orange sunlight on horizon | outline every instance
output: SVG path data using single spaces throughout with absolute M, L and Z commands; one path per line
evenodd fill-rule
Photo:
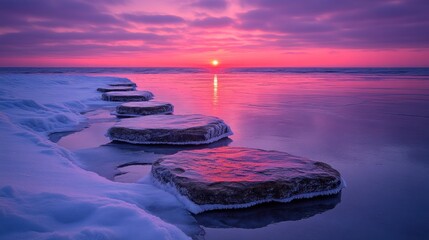
M 215 59 L 211 61 L 211 64 L 215 67 L 219 65 L 219 61 Z

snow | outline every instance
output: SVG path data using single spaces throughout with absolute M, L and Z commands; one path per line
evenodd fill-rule
M 131 184 L 115 183 L 103 178 L 92 172 L 85 171 L 74 164 L 75 156 L 69 151 L 48 140 L 48 134 L 59 131 L 76 130 L 85 126 L 85 119 L 80 113 L 113 103 L 101 101 L 97 88 L 106 84 L 126 83 L 130 80 L 117 78 L 35 74 L 1 74 L 0 79 L 0 160 L 0 239 L 7 239 L 185 239 L 189 238 L 184 232 L 191 236 L 201 235 L 201 230 L 180 203 L 171 195 L 150 184 Z

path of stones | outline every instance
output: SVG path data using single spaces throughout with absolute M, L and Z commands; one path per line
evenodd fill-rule
M 299 198 L 308 198 L 323 195 L 332 195 L 340 192 L 344 185 L 339 172 L 327 164 L 290 155 L 286 153 L 247 148 L 229 147 L 222 148 L 179 152 L 175 155 L 162 157 L 153 164 L 151 173 L 155 184 L 173 194 L 195 214 L 207 210 L 246 207 L 265 202 L 273 201 L 286 202 Z M 98 91 L 103 92 L 102 100 L 125 102 L 117 107 L 114 114 L 120 117 L 127 117 L 131 119 L 123 119 L 109 130 L 107 135 L 113 140 L 121 141 L 136 144 L 156 144 L 185 145 L 208 144 L 232 135 L 230 128 L 219 118 L 195 114 L 191 115 L 164 115 L 173 113 L 173 105 L 165 102 L 150 101 L 153 97 L 153 93 L 146 91 L 135 91 L 136 83 L 119 83 L 99 88 Z

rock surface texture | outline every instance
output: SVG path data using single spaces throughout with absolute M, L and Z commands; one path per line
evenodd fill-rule
M 116 113 L 115 113 L 117 116 L 130 117 L 149 115 L 160 114 L 169 114 L 173 113 L 174 108 L 172 104 L 164 102 L 151 101 L 148 101 L 144 102 L 130 102 L 122 104 L 116 107 Z
M 295 156 L 282 152 L 233 147 L 224 147 L 220 148 L 188 151 L 183 151 L 173 155 L 162 157 L 153 164 L 152 171 L 152 176 L 155 184 L 175 194 L 188 208 L 193 213 L 216 209 L 239 208 L 248 207 L 256 204 L 273 201 L 288 202 L 295 199 L 334 194 L 340 192 L 343 187 L 343 183 L 338 171 L 327 164 L 322 162 L 318 162 Z
M 124 87 L 136 87 L 137 85 L 135 83 L 131 82 L 129 83 L 115 83 L 109 84 L 109 86 Z
M 212 143 L 233 134 L 229 126 L 225 124 L 222 120 L 216 117 L 193 114 L 191 115 L 153 115 L 124 119 L 116 124 L 108 130 L 107 136 L 112 140 L 120 141 L 137 144 L 160 144 L 183 145 L 195 145 Z
M 97 91 L 101 92 L 105 92 L 122 91 L 134 91 L 135 89 L 135 87 L 129 86 L 111 86 L 109 87 L 103 87 L 97 88 Z
M 115 101 L 124 102 L 143 101 L 147 101 L 153 99 L 154 95 L 151 92 L 147 91 L 127 91 L 125 92 L 107 92 L 102 94 L 102 99 L 106 101 Z

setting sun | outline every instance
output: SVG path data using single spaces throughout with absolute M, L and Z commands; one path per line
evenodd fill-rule
M 217 66 L 219 63 L 219 61 L 215 59 L 216 60 L 212 60 L 211 62 L 213 66 Z

